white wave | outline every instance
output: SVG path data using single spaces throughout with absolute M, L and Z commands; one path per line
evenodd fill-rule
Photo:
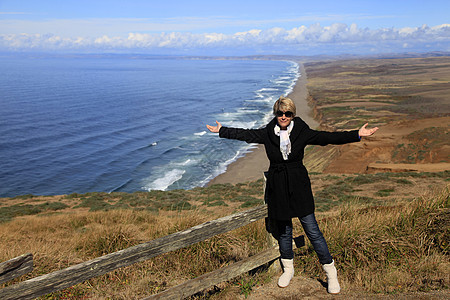
M 262 93 L 257 93 L 255 97 L 259 99 L 248 100 L 246 101 L 257 102 L 262 103 L 271 104 L 275 101 L 273 100 L 278 96 Z
M 192 165 L 197 163 L 200 161 L 197 159 L 191 159 L 189 158 L 185 160 L 185 161 L 177 163 L 174 163 L 174 165 L 183 166 Z
M 273 83 L 277 85 L 281 85 L 285 84 L 289 82 L 288 80 L 274 80 Z
M 260 112 L 260 110 L 258 109 L 254 109 L 242 108 L 244 109 L 239 109 L 239 113 L 248 114 L 248 113 L 252 114 L 256 114 Z M 250 100 L 245 100 L 248 101 Z
M 154 190 L 165 190 L 171 185 L 182 178 L 183 174 L 187 171 L 178 169 L 174 169 L 165 173 L 164 175 L 157 179 L 149 183 L 142 187 L 142 189 L 149 191 Z
M 268 104 L 273 102 L 273 98 L 271 97 L 265 98 L 261 97 L 261 99 L 256 99 L 246 100 L 246 102 L 253 103 L 264 103 Z
M 246 119 L 251 118 L 253 118 L 257 116 L 261 113 L 261 109 L 254 109 L 245 107 L 245 108 L 236 109 L 236 110 L 237 111 L 224 113 L 219 115 L 221 120 L 227 120 L 231 121 L 240 120 L 244 118 Z M 251 104 L 251 100 L 246 100 L 246 102 L 250 102 Z
M 256 91 L 259 92 L 263 92 L 274 91 L 278 90 L 275 88 L 271 88 L 272 87 L 268 88 L 262 88 Z
M 241 128 L 245 128 L 247 129 L 254 128 L 254 127 L 257 123 L 257 121 L 255 120 L 245 122 L 243 121 L 239 121 L 235 120 L 237 121 L 232 121 L 228 122 L 228 126 L 232 127 Z
M 289 82 L 294 78 L 291 76 L 281 76 L 277 78 L 270 81 L 276 84 L 284 84 Z
M 200 132 L 194 133 L 194 135 L 198 136 L 202 136 L 206 134 L 208 132 L 205 131 Z

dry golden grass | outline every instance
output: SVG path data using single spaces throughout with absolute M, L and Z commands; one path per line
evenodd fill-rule
M 352 290 L 361 290 L 372 293 L 395 293 L 425 291 L 436 289 L 446 289 L 449 285 L 450 263 L 448 258 L 449 252 L 450 202 L 448 185 L 444 190 L 430 193 L 412 201 L 402 201 L 389 206 L 365 206 L 357 202 L 349 203 L 342 205 L 333 216 L 324 218 L 319 221 L 322 230 L 327 239 L 330 249 L 334 256 L 339 268 L 340 276 L 344 288 Z M 322 277 L 322 271 L 315 258 L 310 247 L 300 251 L 301 260 L 297 260 L 298 266 L 311 276 Z
M 436 187 L 448 185 L 448 173 L 395 173 L 343 175 L 311 174 L 321 228 L 337 261 L 343 285 L 347 291 L 358 290 L 386 293 L 445 288 L 448 284 L 448 245 L 442 242 L 448 240 L 448 190 L 414 200 L 410 200 L 430 186 Z M 0 251 L 0 262 L 28 252 L 34 253 L 35 270 L 14 282 L 46 274 L 109 253 L 176 232 L 231 213 L 230 209 L 236 202 L 232 197 L 226 206 L 218 206 L 215 210 L 205 209 L 210 202 L 198 203 L 195 209 L 178 211 L 164 210 L 157 211 L 124 209 L 104 211 L 81 211 L 77 208 L 54 212 L 16 217 L 7 222 L 0 223 L 0 237 L 2 244 Z M 266 247 L 266 233 L 263 220 L 181 250 L 175 251 L 129 267 L 123 268 L 46 297 L 52 299 L 101 298 L 126 299 L 144 297 L 257 253 Z M 248 274 L 230 282 L 219 285 L 212 296 L 233 298 L 241 293 L 248 293 L 253 285 L 261 284 L 270 278 L 271 274 L 264 272 Z M 296 263 L 305 276 L 322 278 L 323 274 L 314 252 L 308 248 L 300 250 Z M 234 187 L 218 185 L 212 188 L 196 189 L 197 194 L 211 193 L 216 198 L 225 199 Z M 247 200 L 242 184 L 239 196 Z M 20 200 L 26 205 L 33 202 L 32 198 Z M 201 297 L 210 297 L 207 290 Z M 254 193 L 249 182 L 250 196 Z M 301 227 L 298 223 L 294 226 L 298 231 Z M 186 198 L 182 193 L 176 197 Z
M 448 242 L 449 238 L 449 187 L 441 191 L 435 192 L 414 200 L 393 202 L 383 206 L 363 203 L 356 198 L 338 206 L 335 210 L 318 214 L 319 223 L 338 265 L 342 286 L 348 291 L 362 291 L 370 293 L 396 293 L 422 291 L 448 288 L 450 271 Z M 168 211 L 155 212 L 124 210 L 68 213 L 58 215 L 28 216 L 15 219 L 0 226 L 0 239 L 4 242 L 0 252 L 0 260 L 6 260 L 24 253 L 30 252 L 34 254 L 35 270 L 21 279 L 31 278 L 67 267 L 93 258 L 194 226 L 215 217 L 200 210 L 178 212 Z M 83 298 L 108 299 L 129 299 L 153 294 L 257 253 L 266 247 L 266 233 L 264 224 L 262 220 L 231 232 L 185 248 L 107 274 L 42 298 L 49 299 L 79 299 Z M 261 284 L 270 278 L 270 274 L 264 272 L 245 276 L 228 283 L 221 284 L 219 290 L 212 294 L 215 298 L 237 296 L 241 293 L 249 292 L 254 284 Z M 325 279 L 315 254 L 308 243 L 308 247 L 298 250 L 296 262 L 298 269 L 306 276 Z M 207 292 L 195 298 L 207 298 L 211 296 Z
M 130 210 L 116 210 L 43 216 L 29 216 L 15 219 L 0 226 L 0 237 L 3 245 L 0 250 L 0 261 L 4 261 L 21 254 L 31 252 L 34 256 L 35 270 L 31 273 L 24 276 L 21 280 L 49 273 L 93 258 L 192 227 L 208 220 L 212 216 L 198 211 L 170 212 L 162 212 L 158 214 L 142 211 L 138 212 Z M 47 297 L 58 299 L 81 297 L 101 298 L 114 296 L 119 299 L 128 299 L 151 294 L 257 253 L 265 247 L 266 238 L 264 224 L 259 221 L 226 234 L 212 238 L 204 242 L 128 267 L 117 270 Z

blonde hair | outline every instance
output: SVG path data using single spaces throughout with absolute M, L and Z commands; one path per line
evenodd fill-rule
M 273 114 L 276 115 L 277 111 L 288 111 L 292 112 L 294 117 L 295 117 L 296 113 L 296 107 L 294 103 L 290 98 L 281 96 L 274 104 L 273 109 Z

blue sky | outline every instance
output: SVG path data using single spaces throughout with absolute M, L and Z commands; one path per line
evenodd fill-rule
M 369 1 L 362 0 L 340 1 L 282 1 L 249 1 L 241 0 L 215 1 L 211 0 L 135 1 L 96 0 L 60 1 L 0 0 L 0 51 L 34 51 L 100 53 L 104 52 L 193 55 L 231 55 L 276 54 L 310 55 L 319 54 L 365 54 L 411 52 L 450 51 L 450 1 L 381 0 Z

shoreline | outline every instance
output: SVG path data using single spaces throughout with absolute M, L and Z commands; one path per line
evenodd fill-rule
M 263 145 L 258 145 L 257 147 L 235 161 L 228 165 L 225 172 L 217 176 L 207 183 L 206 187 L 215 184 L 223 184 L 227 183 L 234 184 L 250 181 L 254 181 L 262 178 L 264 172 L 268 170 L 269 164 Z M 287 96 L 293 100 L 296 106 L 298 116 L 304 120 L 311 128 L 317 128 L 319 124 L 311 115 L 312 111 L 307 102 L 308 93 L 306 85 L 307 81 L 306 73 L 303 64 L 298 61 L 295 62 L 299 64 L 299 69 L 300 75 L 291 92 Z

